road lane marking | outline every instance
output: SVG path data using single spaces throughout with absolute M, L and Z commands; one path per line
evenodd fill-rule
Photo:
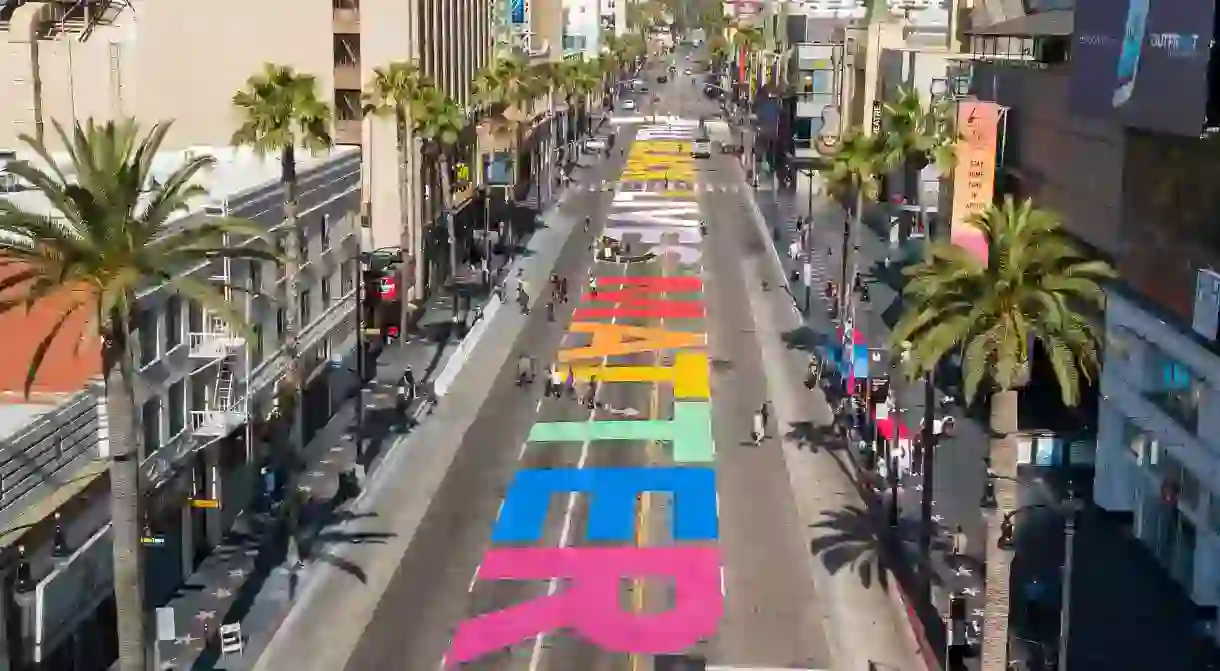
M 560 547 L 568 547 L 570 543 L 570 538 L 573 514 L 578 492 L 573 492 L 569 495 L 561 532 Z M 546 637 L 549 632 L 542 632 L 534 640 L 528 671 L 538 671 L 543 655 Z M 581 453 L 577 466 L 578 470 L 585 468 L 589 455 L 591 440 L 586 440 L 582 444 Z M 597 408 L 597 398 L 606 387 L 602 384 L 594 391 L 593 406 L 586 421 L 595 421 Z M 552 578 L 549 582 L 547 595 L 552 596 L 557 592 L 560 578 Z M 605 356 L 601 362 L 604 367 L 608 362 L 609 356 Z M 616 323 L 617 317 L 611 319 L 612 324 Z M 626 274 L 625 265 L 622 274 Z M 593 272 L 592 265 L 589 273 Z

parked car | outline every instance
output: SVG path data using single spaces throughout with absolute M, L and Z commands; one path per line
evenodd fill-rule
M 636 105 L 635 100 L 631 99 L 626 99 L 622 102 L 622 106 L 624 110 L 632 111 L 636 109 Z
M 699 138 L 692 142 L 690 153 L 693 158 L 710 158 L 711 154 L 711 142 L 706 138 Z

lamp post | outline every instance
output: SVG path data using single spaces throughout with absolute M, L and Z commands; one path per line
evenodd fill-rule
M 1015 549 L 1015 534 L 1013 520 L 1018 514 L 1034 509 L 1048 509 L 1062 517 L 1064 524 L 1063 538 L 1064 546 L 1064 559 L 1061 571 L 1061 598 L 1059 624 L 1057 660 L 1057 671 L 1068 671 L 1071 624 L 1072 583 L 1074 575 L 1074 554 L 1078 517 L 1084 506 L 1083 500 L 1076 499 L 1069 488 L 1068 498 L 1059 501 L 1023 506 L 1005 514 L 1001 522 L 1001 533 L 997 544 L 1001 550 L 1010 551 Z M 988 470 L 988 479 L 1006 479 L 1028 489 L 1031 487 L 1016 479 L 997 475 Z

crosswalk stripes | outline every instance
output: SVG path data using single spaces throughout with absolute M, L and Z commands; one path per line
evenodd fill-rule
M 747 186 L 740 184 L 695 184 L 694 189 L 695 194 L 710 193 L 739 193 L 749 191 Z M 576 188 L 581 191 L 590 193 L 599 192 L 612 192 L 616 190 L 616 183 L 602 180 L 601 181 L 578 185 Z M 665 189 L 657 189 L 658 192 L 663 192 Z

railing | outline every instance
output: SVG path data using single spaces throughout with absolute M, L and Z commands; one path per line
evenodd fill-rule
M 191 430 L 195 435 L 210 438 L 222 437 L 231 433 L 247 421 L 247 412 L 246 401 L 243 399 L 236 402 L 228 409 L 215 409 L 195 410 L 191 411 Z
M 229 332 L 191 332 L 189 336 L 189 352 L 191 357 L 210 358 L 221 358 L 228 354 L 229 350 L 244 345 L 244 339 Z

